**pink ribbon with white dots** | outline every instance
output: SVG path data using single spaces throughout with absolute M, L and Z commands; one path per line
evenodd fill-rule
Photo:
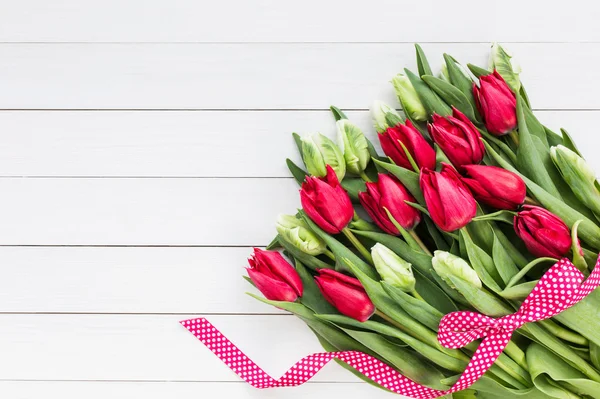
M 438 340 L 444 346 L 450 348 L 461 348 L 477 339 L 484 338 L 460 378 L 449 390 L 442 391 L 423 386 L 407 378 L 388 365 L 369 355 L 356 351 L 347 351 L 318 353 L 307 356 L 298 362 L 279 379 L 272 378 L 242 352 L 204 318 L 185 320 L 180 322 L 241 378 L 256 388 L 269 388 L 301 385 L 311 378 L 332 359 L 340 359 L 376 383 L 396 393 L 418 399 L 428 399 L 435 398 L 468 388 L 490 368 L 510 340 L 512 333 L 526 323 L 547 319 L 565 310 L 579 302 L 600 285 L 600 257 L 594 269 L 585 282 L 584 276 L 568 259 L 562 259 L 549 269 L 539 281 L 516 313 L 497 319 L 472 312 L 454 312 L 444 316 L 439 325 Z

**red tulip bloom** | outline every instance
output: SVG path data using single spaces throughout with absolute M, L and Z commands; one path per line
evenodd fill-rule
M 318 269 L 319 275 L 315 277 L 315 281 L 325 299 L 337 309 L 341 313 L 362 322 L 367 320 L 375 313 L 375 307 L 359 280 L 345 275 L 330 269 Z
M 462 180 L 470 189 L 477 200 L 485 204 L 498 209 L 515 210 L 524 203 L 526 195 L 526 186 L 522 178 L 516 174 L 505 169 L 493 166 L 475 165 L 466 165 L 462 167 L 468 177 L 464 177 Z
M 394 225 L 391 221 L 385 209 L 387 209 L 395 220 L 404 228 L 409 230 L 415 227 L 420 221 L 420 212 L 416 209 L 405 203 L 405 201 L 413 202 L 417 201 L 400 182 L 395 178 L 386 174 L 379 174 L 379 180 L 375 183 L 366 183 L 367 191 L 358 193 L 360 202 L 374 222 L 383 230 L 389 234 L 396 235 L 400 234 L 399 230 Z
M 412 124 L 408 119 L 405 125 L 400 123 L 394 127 L 387 128 L 385 132 L 378 134 L 381 146 L 385 154 L 397 165 L 407 169 L 413 169 L 400 142 L 403 143 L 419 168 L 435 168 L 436 160 L 436 155 L 434 150 L 427 142 L 421 134 Z
M 254 252 L 248 261 L 250 266 L 247 270 L 249 277 L 255 285 L 263 294 L 269 300 L 293 302 L 303 294 L 303 286 L 299 275 L 295 269 L 285 260 L 279 252 L 273 251 L 264 251 L 254 247 Z
M 423 193 L 428 210 L 433 221 L 438 227 L 444 231 L 450 232 L 461 228 L 468 224 L 475 216 L 477 211 L 477 204 L 473 196 L 467 187 L 463 184 L 459 175 L 453 167 L 443 162 L 441 172 L 437 172 L 427 169 L 422 169 L 420 177 L 420 186 Z
M 352 219 L 354 214 L 354 210 L 350 199 L 347 193 L 341 186 L 333 169 L 327 164 L 327 175 L 323 179 L 311 176 L 307 176 L 305 181 L 302 185 L 300 192 L 301 202 L 303 209 L 310 218 L 322 229 L 328 233 L 333 234 L 340 233 L 349 223 Z
M 516 106 L 516 98 L 505 81 L 498 72 L 494 70 L 492 74 L 479 77 L 480 87 L 475 84 L 473 86 L 473 93 L 478 110 L 484 120 L 485 125 L 488 131 L 495 135 L 503 135 L 515 129 L 517 125 Z
M 453 116 L 449 116 L 443 117 L 436 114 L 433 115 L 433 123 L 428 124 L 428 129 L 433 139 L 446 155 L 453 165 L 460 170 L 463 165 L 472 164 L 479 164 L 482 160 L 485 153 L 485 148 L 478 130 L 466 116 L 453 107 Z
M 565 255 L 570 249 L 572 244 L 569 227 L 557 216 L 545 209 L 537 206 L 525 205 L 522 211 L 517 214 L 514 219 L 514 228 L 516 233 L 524 242 L 529 252 L 538 257 L 550 257 L 559 259 Z

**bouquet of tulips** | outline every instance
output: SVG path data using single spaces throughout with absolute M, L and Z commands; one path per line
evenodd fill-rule
M 304 165 L 287 160 L 290 171 L 299 184 L 302 209 L 293 215 L 281 215 L 276 222 L 277 236 L 265 251 L 257 248 L 249 261 L 248 280 L 265 296 L 258 299 L 299 316 L 314 333 L 326 351 L 354 350 L 374 356 L 419 384 L 441 390 L 452 386 L 477 348 L 476 342 L 456 350 L 441 346 L 436 336 L 442 316 L 460 310 L 471 310 L 494 318 L 512 314 L 529 294 L 543 274 L 561 258 L 567 258 L 586 276 L 595 265 L 600 246 L 600 184 L 565 129 L 559 135 L 542 124 L 534 115 L 524 87 L 508 53 L 501 46 L 493 44 L 490 69 L 461 64 L 445 53 L 443 70 L 435 76 L 420 46 L 416 46 L 418 73 L 406 69 L 391 80 L 403 113 L 393 107 L 377 101 L 371 111 L 382 154 L 341 110 L 331 106 L 338 133 L 338 144 L 320 133 L 304 137 L 294 134 Z M 550 319 L 521 326 L 491 368 L 469 389 L 451 394 L 455 397 L 512 398 L 526 395 L 530 398 L 559 398 L 600 397 L 600 295 L 595 291 L 580 303 Z M 378 385 L 342 362 L 339 363 L 368 382 Z

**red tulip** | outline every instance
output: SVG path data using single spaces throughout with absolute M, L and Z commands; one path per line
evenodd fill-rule
M 409 230 L 416 226 L 420 220 L 420 212 L 416 209 L 405 203 L 404 201 L 415 202 L 414 198 L 402 184 L 395 178 L 386 174 L 379 174 L 379 180 L 375 183 L 366 183 L 367 191 L 358 193 L 359 200 L 371 218 L 381 229 L 390 234 L 395 235 L 401 234 L 391 221 L 385 209 L 387 209 L 395 220 L 404 228 Z
M 403 143 L 419 168 L 435 168 L 436 160 L 436 155 L 434 150 L 427 142 L 421 134 L 412 124 L 408 119 L 405 126 L 400 123 L 393 127 L 388 128 L 385 132 L 378 134 L 381 146 L 385 154 L 397 165 L 407 169 L 413 169 L 400 142 Z
M 307 176 L 305 181 L 302 185 L 300 192 L 301 202 L 303 209 L 310 218 L 321 228 L 328 233 L 333 234 L 340 233 L 348 224 L 352 219 L 354 214 L 354 210 L 350 199 L 347 193 L 341 186 L 333 169 L 327 164 L 327 175 L 323 179 L 311 176 Z
M 279 252 L 273 251 L 264 251 L 254 247 L 254 252 L 248 261 L 250 266 L 247 270 L 249 277 L 255 285 L 263 294 L 269 300 L 293 302 L 303 294 L 303 286 L 299 275 L 295 269 L 283 258 Z
M 526 192 L 526 186 L 522 178 L 516 174 L 505 169 L 493 166 L 473 165 L 466 165 L 462 167 L 468 176 L 462 179 L 464 183 L 468 186 L 477 200 L 485 204 L 498 209 L 514 210 L 524 203 Z
M 318 269 L 319 275 L 315 277 L 315 281 L 325 299 L 337 309 L 341 313 L 362 322 L 366 321 L 372 316 L 375 311 L 375 307 L 359 280 L 345 275 L 330 269 Z
M 485 147 L 481 139 L 480 133 L 470 120 L 453 106 L 453 116 L 449 116 L 443 117 L 436 114 L 433 115 L 433 123 L 428 124 L 428 129 L 433 139 L 439 146 L 454 166 L 460 170 L 463 165 L 472 164 L 479 164 L 483 159 L 485 152 Z
M 443 162 L 441 172 L 437 172 L 427 169 L 422 169 L 420 177 L 420 186 L 424 196 L 426 204 L 433 222 L 441 229 L 448 232 L 456 230 L 465 226 L 475 217 L 477 209 L 477 204 L 468 188 L 463 184 L 459 175 L 453 167 Z
M 522 210 L 514 217 L 514 228 L 516 233 L 524 242 L 529 252 L 538 257 L 551 257 L 559 259 L 569 251 L 572 244 L 569 227 L 557 216 L 545 209 L 537 206 L 525 205 Z
M 494 70 L 492 74 L 479 77 L 480 87 L 475 84 L 473 86 L 473 92 L 477 108 L 484 120 L 485 125 L 488 131 L 495 135 L 503 135 L 515 129 L 517 125 L 516 106 L 516 98 L 505 81 L 498 72 Z

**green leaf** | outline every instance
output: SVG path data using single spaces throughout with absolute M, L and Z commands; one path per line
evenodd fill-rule
M 448 276 L 456 288 L 464 297 L 473 308 L 486 315 L 493 317 L 501 317 L 512 313 L 512 309 L 506 305 L 501 301 L 483 289 L 478 288 L 459 278 L 450 275 Z
M 488 221 L 476 220 L 475 219 L 470 223 L 466 227 L 475 244 L 486 251 L 488 254 L 492 254 L 493 234 L 492 224 Z M 477 215 L 480 216 L 485 214 L 480 205 L 478 203 L 477 208 Z
M 511 258 L 509 254 L 494 233 L 493 238 L 493 246 L 492 255 L 493 261 L 496 267 L 501 278 L 505 285 L 517 274 L 518 274 L 519 270 Z
M 397 303 L 411 316 L 434 331 L 437 331 L 440 322 L 444 314 L 423 300 L 418 299 L 395 287 L 385 282 L 381 282 L 384 289 L 393 300 Z
M 583 158 L 583 155 L 581 154 L 572 138 L 566 130 L 561 128 L 562 138 L 562 144 Z
M 548 210 L 558 216 L 568 225 L 572 225 L 579 219 L 583 220 L 579 228 L 579 234 L 580 238 L 592 246 L 595 250 L 600 250 L 600 228 L 588 218 L 583 215 L 549 193 L 543 188 L 522 174 L 506 162 L 497 154 L 493 148 L 486 144 L 486 148 L 488 152 L 500 166 L 510 171 L 519 175 L 525 182 L 529 190 L 538 201 Z
M 536 279 L 535 281 L 531 281 L 516 285 L 506 289 L 499 293 L 503 298 L 511 300 L 524 300 L 531 292 L 535 286 L 538 282 Z
M 357 329 L 362 329 L 370 331 L 400 340 L 413 349 L 418 353 L 427 359 L 433 362 L 440 367 L 457 372 L 462 372 L 465 368 L 468 362 L 468 357 L 464 356 L 464 358 L 458 359 L 445 354 L 431 347 L 393 327 L 382 323 L 373 321 L 359 322 L 351 318 L 345 316 L 329 315 L 315 315 L 318 317 L 333 323 L 341 328 L 348 326 Z M 412 359 L 414 352 L 409 352 Z
M 493 213 L 484 214 L 480 216 L 476 216 L 472 221 L 476 222 L 485 221 L 497 221 L 506 223 L 512 225 L 515 214 L 516 213 L 511 211 L 505 210 L 501 210 Z
M 421 205 L 425 205 L 425 201 L 419 184 L 419 175 L 413 171 L 398 166 L 390 163 L 384 162 L 379 161 L 374 159 L 374 163 L 386 170 L 396 177 L 402 183 Z
M 562 198 L 550 176 L 549 175 L 535 143 L 533 137 L 530 133 L 524 114 L 524 109 L 522 97 L 517 96 L 517 114 L 519 134 L 520 143 L 517 152 L 517 164 L 521 172 L 558 199 Z
M 456 108 L 470 119 L 475 121 L 475 113 L 470 101 L 460 90 L 449 83 L 433 76 L 425 75 L 421 77 L 433 91 L 447 103 Z
M 549 146 L 555 146 L 563 144 L 563 138 L 559 135 L 547 127 L 545 125 L 544 127 L 546 134 L 546 136 L 548 140 Z
M 600 330 L 595 322 L 593 323 L 589 320 L 597 320 L 598 318 L 600 306 L 600 290 L 595 290 L 580 302 L 568 309 L 553 317 L 553 319 L 559 322 L 582 335 L 590 341 L 600 346 Z
M 433 240 L 437 249 L 444 251 L 450 251 L 450 246 L 446 240 L 442 235 L 435 224 L 430 217 L 423 217 L 428 232 Z
M 549 146 L 545 128 L 534 115 L 531 109 L 527 106 L 523 106 L 524 117 L 528 130 L 532 135 L 536 136 L 540 139 L 543 144 L 546 151 L 549 147 Z
M 502 290 L 498 284 L 502 281 L 498 272 L 495 267 L 493 260 L 485 251 L 473 243 L 472 239 L 464 229 L 461 229 L 460 234 L 464 241 L 467 254 L 468 254 L 468 259 L 471 265 L 484 284 L 493 291 L 498 293 Z
M 281 245 L 279 241 L 279 235 L 276 235 L 272 240 L 266 247 L 266 250 L 271 250 L 276 249 L 281 247 Z
M 478 78 L 482 76 L 486 76 L 492 73 L 492 72 L 488 70 L 469 63 L 469 64 L 466 65 L 473 75 Z
M 349 371 L 362 380 L 368 383 L 373 386 L 388 392 L 392 392 L 378 384 L 346 363 L 338 359 L 334 359 L 340 366 Z M 327 352 L 336 352 L 341 350 L 329 342 L 326 338 L 322 336 L 313 329 L 309 327 L 315 335 L 323 348 Z
M 399 370 L 403 375 L 420 384 L 436 389 L 444 390 L 450 388 L 440 383 L 444 376 L 437 368 L 431 364 L 418 357 L 415 352 L 410 349 L 406 349 L 394 344 L 380 335 L 368 332 L 364 332 L 350 329 L 343 329 L 348 335 L 377 353 L 395 368 Z
M 297 148 L 299 152 L 301 157 L 303 157 L 302 143 L 302 139 L 301 136 L 296 133 L 292 133 L 293 138 Z
M 570 366 L 549 350 L 538 344 L 532 343 L 527 350 L 527 360 L 534 385 L 541 391 L 552 397 L 564 399 L 577 399 L 583 396 L 595 398 L 600 398 L 600 383 L 590 380 L 583 374 L 574 368 Z
M 427 75 L 433 75 L 433 73 L 426 57 L 420 45 L 419 44 L 415 44 L 417 60 L 418 71 L 420 76 Z
M 501 244 L 505 249 L 515 264 L 518 268 L 522 268 L 528 264 L 528 260 L 519 250 L 514 244 L 497 225 L 493 226 L 495 236 L 497 237 Z M 513 230 L 511 229 L 510 233 L 514 235 L 513 239 L 517 238 Z
M 333 266 L 325 262 L 314 256 L 305 253 L 301 251 L 296 247 L 284 238 L 278 235 L 280 243 L 286 251 L 290 253 L 292 257 L 301 262 L 306 266 L 313 270 L 321 269 L 323 268 L 332 270 Z
M 331 107 L 330 105 L 330 109 L 336 121 L 338 121 L 342 119 L 348 119 L 344 112 L 342 111 L 337 107 L 332 105 Z
M 474 82 L 469 78 L 461 68 L 462 68 L 454 58 L 447 54 L 443 55 L 447 68 L 449 77 L 452 84 L 461 91 L 468 100 L 474 110 L 475 108 L 475 104 L 472 90 Z
M 315 282 L 313 277 L 302 263 L 296 260 L 295 267 L 302 281 L 303 287 L 303 294 L 301 298 L 301 303 L 317 313 L 328 314 L 335 314 L 339 313 L 335 307 L 334 307 L 326 301 Z
M 598 369 L 600 369 L 600 346 L 594 343 L 595 342 L 590 342 L 589 347 L 590 360 L 594 366 Z
M 292 175 L 298 184 L 300 185 L 304 182 L 305 178 L 305 177 L 309 175 L 301 168 L 296 165 L 293 161 L 288 158 L 287 160 L 286 158 L 286 164 Z
M 442 116 L 451 115 L 452 111 L 450 107 L 421 79 L 408 69 L 404 69 L 406 76 L 409 78 L 429 116 L 431 116 L 436 113 Z
M 314 233 L 318 235 L 327 245 L 335 255 L 336 259 L 338 262 L 338 268 L 342 271 L 350 271 L 359 270 L 370 278 L 378 279 L 379 277 L 374 268 L 365 262 L 353 252 L 342 244 L 337 240 L 325 232 L 319 227 L 302 211 L 301 215 L 303 219 Z M 348 262 L 352 262 L 352 268 L 348 267 Z
M 342 180 L 341 185 L 348 193 L 353 203 L 359 203 L 358 194 L 360 192 L 366 191 L 365 181 L 361 178 L 347 177 Z
M 492 54 L 493 66 L 497 72 L 501 75 L 506 82 L 514 93 L 520 92 L 521 85 L 519 77 L 519 74 L 514 72 L 510 59 L 512 58 L 501 46 L 496 43 L 492 46 Z

